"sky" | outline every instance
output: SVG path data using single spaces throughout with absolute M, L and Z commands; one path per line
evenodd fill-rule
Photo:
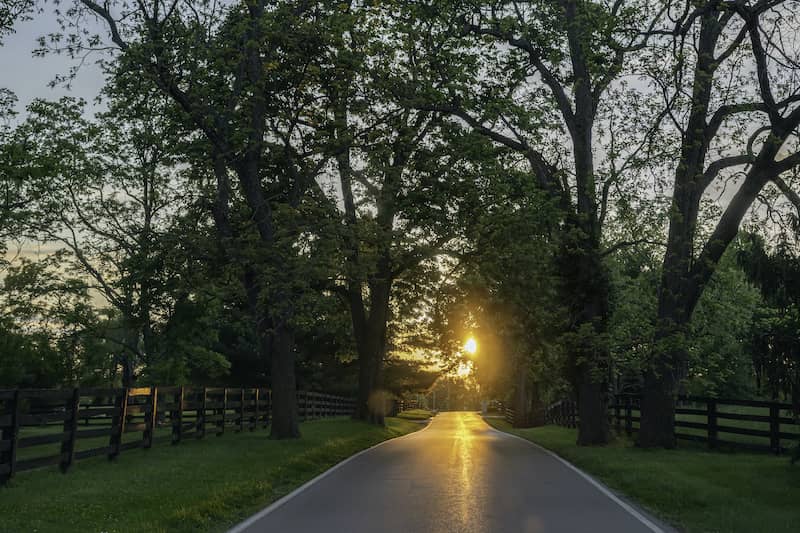
M 103 85 L 103 76 L 99 67 L 91 61 L 84 64 L 79 71 L 70 88 L 63 86 L 49 87 L 50 82 L 58 75 L 67 74 L 73 63 L 68 57 L 61 55 L 52 55 L 45 57 L 34 57 L 33 50 L 38 47 L 37 37 L 59 30 L 55 16 L 37 16 L 34 21 L 25 21 L 16 25 L 15 33 L 6 37 L 0 49 L 0 86 L 14 92 L 18 99 L 17 110 L 19 114 L 18 120 L 24 119 L 26 106 L 36 98 L 55 99 L 65 96 L 83 97 L 89 104 L 88 110 L 96 109 L 93 103 Z M 8 257 L 13 257 L 17 255 L 32 257 L 50 253 L 57 248 L 54 244 L 24 243 L 21 250 L 14 243 L 9 243 Z
M 48 33 L 60 31 L 54 15 L 43 14 L 32 21 L 27 21 L 17 24 L 15 33 L 6 38 L 0 50 L 0 86 L 12 90 L 19 98 L 18 111 L 23 114 L 25 106 L 36 98 L 56 99 L 66 95 L 70 95 L 84 98 L 90 103 L 98 95 L 103 83 L 103 77 L 99 67 L 90 60 L 81 67 L 71 89 L 62 86 L 53 88 L 47 85 L 59 74 L 66 75 L 73 64 L 67 56 L 52 55 L 42 58 L 33 56 L 33 50 L 38 47 L 37 38 Z

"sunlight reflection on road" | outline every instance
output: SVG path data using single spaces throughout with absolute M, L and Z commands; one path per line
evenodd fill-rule
M 331 531 L 355 533 L 594 533 L 598 531 L 620 533 L 653 533 L 650 529 L 565 465 L 524 442 L 493 430 L 475 412 L 445 412 L 436 416 L 427 429 L 378 447 L 358 457 L 270 514 L 249 531 L 253 533 L 291 532 L 296 533 L 326 533 Z
M 435 473 L 435 478 L 440 476 L 447 479 L 447 492 L 440 495 L 443 504 L 449 507 L 448 520 L 439 522 L 437 528 L 431 533 L 441 533 L 457 531 L 468 533 L 488 533 L 484 504 L 488 497 L 486 482 L 487 458 L 477 440 L 487 438 L 485 427 L 476 415 L 460 416 L 447 416 L 439 419 L 440 424 L 449 426 L 430 433 L 431 444 L 430 450 L 441 449 L 445 446 L 449 446 L 449 453 L 446 461 L 442 461 L 442 455 L 432 454 L 428 475 Z M 441 437 L 446 436 L 446 440 Z

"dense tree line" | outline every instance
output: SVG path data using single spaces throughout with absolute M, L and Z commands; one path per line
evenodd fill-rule
M 9 250 L 2 277 L 0 381 L 7 385 L 163 382 L 269 383 L 273 391 L 274 438 L 298 436 L 295 390 L 313 387 L 357 394 L 357 418 L 382 424 L 385 395 L 429 388 L 435 375 L 401 354 L 424 353 L 447 373 L 465 365 L 462 343 L 469 334 L 480 340 L 472 378 L 487 395 L 512 399 L 522 420 L 533 423 L 545 402 L 569 394 L 578 401 L 580 444 L 604 444 L 610 437 L 605 407 L 612 392 L 642 392 L 641 446 L 673 447 L 674 397 L 685 392 L 798 398 L 797 240 L 800 92 L 797 80 L 800 51 L 787 36 L 800 30 L 795 0 L 641 0 L 303 2 L 248 0 L 240 3 L 74 1 L 54 14 L 25 2 L 7 2 L 0 14 L 0 32 L 9 32 L 18 17 L 58 16 L 64 31 L 42 38 L 39 53 L 97 58 L 106 74 L 102 112 L 90 114 L 81 100 L 35 101 L 18 117 L 10 92 L 0 97 L 0 169 L 3 173 L 0 235 Z M 13 256 L 21 239 L 47 249 L 44 260 Z

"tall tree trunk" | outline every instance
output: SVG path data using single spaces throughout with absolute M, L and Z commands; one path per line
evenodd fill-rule
M 566 232 L 566 240 L 561 251 L 562 273 L 564 280 L 565 299 L 569 304 L 571 323 L 567 344 L 571 365 L 571 373 L 577 401 L 578 419 L 578 433 L 577 444 L 582 445 L 604 445 L 610 440 L 610 427 L 607 414 L 608 397 L 608 366 L 610 359 L 607 343 L 604 338 L 607 328 L 609 301 L 609 279 L 599 248 L 599 239 L 591 226 L 592 220 L 574 220 L 571 215 L 566 221 L 574 228 Z
M 586 446 L 607 444 L 610 439 L 610 427 L 608 419 L 608 376 L 607 367 L 610 356 L 606 342 L 598 337 L 605 333 L 607 325 L 607 313 L 601 310 L 607 306 L 607 292 L 604 297 L 596 294 L 594 302 L 586 304 L 586 313 L 577 324 L 578 335 L 592 334 L 596 339 L 583 339 L 577 343 L 575 353 L 577 385 L 576 390 L 578 418 L 578 433 L 577 444 Z M 597 281 L 606 288 L 603 281 Z
M 388 278 L 388 272 L 384 272 L 386 279 L 373 280 L 370 284 L 370 308 L 369 315 L 363 327 L 354 327 L 354 330 L 363 332 L 357 338 L 359 357 L 359 379 L 358 402 L 355 418 L 379 425 L 384 425 L 385 409 L 385 392 L 383 388 L 383 370 L 386 348 L 391 282 Z
M 674 398 L 676 389 L 682 377 L 681 373 L 687 359 L 684 334 L 687 330 L 696 298 L 691 295 L 698 289 L 698 281 L 692 277 L 694 241 L 700 202 L 705 186 L 704 169 L 709 146 L 706 121 L 713 88 L 713 79 L 717 64 L 714 58 L 716 45 L 723 27 L 720 23 L 718 6 L 709 5 L 702 17 L 697 44 L 697 59 L 693 73 L 692 102 L 675 177 L 675 183 L 670 213 L 669 230 L 658 297 L 658 312 L 653 360 L 644 373 L 644 388 L 642 396 L 640 429 L 637 443 L 643 447 L 675 448 L 674 423 Z
M 674 427 L 675 419 L 675 396 L 678 386 L 685 375 L 688 353 L 685 342 L 691 316 L 692 305 L 689 301 L 690 274 L 692 254 L 692 236 L 695 229 L 696 212 L 692 213 L 689 203 L 694 202 L 693 193 L 688 195 L 691 201 L 686 201 L 687 194 L 676 189 L 672 211 L 682 213 L 672 218 L 667 252 L 665 257 L 658 301 L 658 312 L 652 362 L 645 370 L 641 404 L 641 419 L 637 442 L 640 447 L 661 447 L 669 449 L 676 447 Z
M 642 447 L 660 447 L 671 449 L 676 446 L 676 439 L 674 430 L 675 416 L 675 391 L 679 382 L 675 372 L 674 362 L 680 357 L 673 353 L 671 357 L 661 357 L 644 374 L 644 388 L 641 399 L 641 411 L 643 415 L 640 422 L 640 430 L 638 435 L 637 444 Z
M 517 366 L 517 381 L 514 392 L 514 427 L 528 427 L 530 424 L 530 391 L 528 390 L 529 372 L 529 363 L 527 357 L 521 356 Z
M 296 394 L 295 358 L 293 333 L 290 328 L 285 325 L 277 325 L 274 331 L 272 342 L 271 360 L 272 420 L 270 438 L 278 439 L 296 438 L 300 436 L 298 421 Z
M 367 333 L 365 332 L 361 339 L 356 339 L 357 344 L 359 344 L 358 351 L 359 355 L 358 360 L 358 383 L 357 404 L 354 414 L 354 418 L 358 420 L 369 421 L 371 412 L 370 405 L 370 399 L 373 389 L 373 382 L 375 373 L 372 367 L 373 358 L 370 357 L 366 337 Z

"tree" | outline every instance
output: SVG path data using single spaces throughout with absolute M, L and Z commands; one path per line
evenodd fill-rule
M 556 262 L 558 242 L 549 229 L 554 210 L 529 172 L 514 167 L 515 153 L 502 146 L 495 145 L 479 133 L 467 130 L 454 149 L 468 150 L 476 168 L 463 201 L 466 207 L 456 217 L 463 230 L 462 243 L 455 257 L 442 264 L 450 273 L 441 283 L 427 313 L 434 318 L 426 326 L 432 330 L 440 356 L 446 363 L 445 370 L 452 373 L 468 364 L 483 393 L 504 399 L 510 397 L 516 411 L 515 422 L 524 425 L 533 423 L 542 410 L 542 402 L 564 392 L 564 359 L 558 346 L 566 314 L 557 297 L 559 279 Z M 471 336 L 476 339 L 479 347 L 474 359 L 464 353 L 464 341 Z
M 16 21 L 26 19 L 30 16 L 30 12 L 34 5 L 33 0 L 0 0 L 0 46 L 2 43 L 2 38 L 6 35 L 13 32 L 13 28 Z
M 110 349 L 97 342 L 96 335 L 103 319 L 91 304 L 91 298 L 84 282 L 78 279 L 65 277 L 57 270 L 65 254 L 57 253 L 35 261 L 22 257 L 9 266 L 4 276 L 0 293 L 0 311 L 4 317 L 0 325 L 0 351 L 3 355 L 0 371 L 0 384 L 10 387 L 49 387 L 91 382 L 110 385 L 113 373 Z
M 67 15 L 78 21 L 86 12 L 102 20 L 118 53 L 113 64 L 116 73 L 143 77 L 157 93 L 171 100 L 188 135 L 200 135 L 208 147 L 208 161 L 216 176 L 216 200 L 213 211 L 220 241 L 232 258 L 245 261 L 244 283 L 256 315 L 256 325 L 265 354 L 271 359 L 273 421 L 270 435 L 275 438 L 298 437 L 294 338 L 295 282 L 303 276 L 293 268 L 299 260 L 296 247 L 301 236 L 296 224 L 297 209 L 325 162 L 301 156 L 308 153 L 301 118 L 306 107 L 313 104 L 313 96 L 304 91 L 304 84 L 314 73 L 319 41 L 316 29 L 319 14 L 313 3 L 251 1 L 233 5 L 210 4 L 202 1 L 168 5 L 139 3 L 133 6 L 123 2 L 98 4 L 90 0 L 79 0 Z M 231 177 L 248 207 L 259 249 L 253 263 L 232 251 L 235 227 L 230 222 Z M 104 40 L 99 37 L 66 45 L 71 53 Z
M 337 162 L 334 171 L 338 184 L 329 194 L 333 216 L 344 224 L 339 240 L 344 261 L 342 282 L 338 287 L 350 312 L 353 335 L 358 355 L 359 382 L 356 418 L 383 424 L 383 368 L 391 341 L 390 329 L 397 300 L 408 296 L 409 285 L 397 282 L 405 277 L 417 276 L 438 254 L 442 254 L 459 233 L 451 215 L 459 209 L 461 198 L 454 190 L 464 184 L 469 163 L 448 144 L 449 127 L 444 126 L 438 113 L 418 110 L 407 105 L 406 95 L 412 92 L 420 73 L 413 56 L 417 28 L 402 21 L 387 22 L 395 5 L 375 6 L 351 2 L 337 5 L 321 32 L 330 38 L 329 57 L 320 76 L 320 90 L 325 99 L 327 113 L 318 120 L 320 135 Z M 343 206 L 342 214 L 337 207 L 340 193 Z
M 756 311 L 748 333 L 750 338 L 746 345 L 752 356 L 752 364 L 756 380 L 756 391 L 776 400 L 781 397 L 790 399 L 795 408 L 795 413 L 800 412 L 800 341 L 797 334 L 800 329 L 800 261 L 798 257 L 796 243 L 784 236 L 769 250 L 763 238 L 751 233 L 744 237 L 744 245 L 738 250 L 737 257 L 747 276 L 758 288 L 765 302 Z
M 601 2 L 566 0 L 557 2 L 454 2 L 453 9 L 444 11 L 444 32 L 463 40 L 444 47 L 439 41 L 429 44 L 437 77 L 432 94 L 420 94 L 421 107 L 447 112 L 495 142 L 514 151 L 558 212 L 550 227 L 559 233 L 563 296 L 570 313 L 567 341 L 580 416 L 578 443 L 586 445 L 606 443 L 609 438 L 606 404 L 609 352 L 604 339 L 607 331 L 609 287 L 608 272 L 603 260 L 609 250 L 604 247 L 603 226 L 612 210 L 609 199 L 626 188 L 620 185 L 636 166 L 640 145 L 618 141 L 622 131 L 613 115 L 623 110 L 619 103 L 627 89 L 618 82 L 628 54 L 645 46 L 647 37 L 642 37 L 648 20 L 659 18 L 644 2 Z M 595 135 L 602 122 L 613 127 L 606 146 L 596 140 Z M 610 156 L 599 166 L 594 158 L 601 145 Z M 626 113 L 625 117 L 637 117 L 637 113 Z M 628 94 L 627 101 L 638 102 Z M 637 125 L 626 129 L 636 131 Z
M 796 63 L 779 59 L 795 53 L 775 37 L 798 21 L 791 1 L 726 2 L 715 1 L 666 3 L 675 25 L 653 33 L 666 36 L 659 46 L 652 46 L 649 64 L 658 65 L 665 56 L 673 59 L 662 69 L 656 69 L 653 76 L 657 90 L 666 96 L 662 116 L 678 142 L 672 174 L 673 189 L 667 245 L 660 284 L 653 360 L 645 372 L 639 445 L 646 447 L 674 447 L 674 402 L 676 391 L 687 370 L 688 354 L 686 339 L 693 311 L 724 253 L 737 234 L 740 223 L 761 192 L 771 183 L 800 209 L 800 202 L 791 183 L 784 181 L 785 174 L 800 163 L 795 134 L 800 121 Z M 709 235 L 702 235 L 701 202 L 711 185 L 739 177 L 737 186 Z
M 754 392 L 749 343 L 749 332 L 753 324 L 754 316 L 761 304 L 761 297 L 735 261 L 742 248 L 738 244 L 726 254 L 698 304 L 687 331 L 686 343 L 688 354 L 686 381 L 681 384 L 681 394 L 730 398 L 749 398 Z M 612 354 L 614 389 L 616 393 L 640 394 L 642 390 L 642 376 L 649 363 L 654 347 L 654 335 L 656 323 L 657 289 L 661 273 L 661 250 L 650 247 L 636 247 L 617 254 L 612 263 L 612 297 L 611 318 L 609 330 Z
M 101 114 L 96 123 L 83 119 L 83 102 L 65 99 L 57 103 L 35 102 L 29 107 L 29 117 L 17 133 L 25 138 L 30 164 L 39 170 L 40 192 L 35 205 L 36 212 L 28 224 L 31 233 L 41 240 L 57 243 L 71 253 L 63 258 L 67 268 L 87 281 L 87 286 L 101 295 L 108 305 L 119 313 L 122 335 L 118 349 L 123 386 L 133 386 L 137 376 L 137 368 L 155 356 L 155 325 L 159 313 L 166 317 L 172 304 L 166 286 L 170 275 L 165 258 L 169 251 L 163 238 L 174 217 L 180 216 L 189 195 L 172 176 L 169 150 L 174 138 L 157 109 L 126 109 L 117 102 L 111 102 L 111 111 Z

